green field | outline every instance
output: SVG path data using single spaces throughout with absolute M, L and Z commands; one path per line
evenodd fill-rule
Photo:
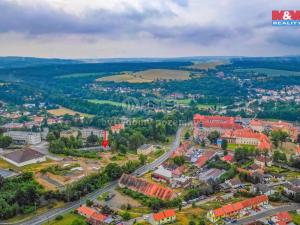
M 123 103 L 107 100 L 101 100 L 93 99 L 89 99 L 88 101 L 95 104 L 108 104 L 116 106 L 124 106 L 124 105 Z
M 300 215 L 295 212 L 297 211 L 291 211 L 293 212 L 289 212 L 292 217 L 293 221 L 296 225 L 300 225 Z
M 73 78 L 88 77 L 94 77 L 101 76 L 105 73 L 74 73 L 72 74 L 68 74 L 54 77 L 58 79 L 69 78 Z
M 68 213 L 64 215 L 63 214 L 63 219 L 61 220 L 53 220 L 48 223 L 49 222 L 42 224 L 45 225 L 71 225 L 73 221 L 77 219 L 77 220 L 82 221 L 84 222 L 85 220 L 86 219 L 81 216 L 74 213 Z
M 234 72 L 254 72 L 260 74 L 265 74 L 269 76 L 275 76 L 273 77 L 280 76 L 300 76 L 300 72 L 291 71 L 285 70 L 280 70 L 264 68 L 251 68 L 247 69 L 235 69 Z
M 228 143 L 227 149 L 228 148 L 230 150 L 234 150 L 239 147 L 255 148 L 254 147 L 253 145 L 242 144 L 240 145 L 232 143 Z

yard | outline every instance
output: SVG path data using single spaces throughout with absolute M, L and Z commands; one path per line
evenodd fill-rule
M 52 220 L 48 222 L 43 224 L 44 225 L 71 225 L 73 221 L 77 220 L 85 222 L 85 218 L 77 214 L 73 213 L 68 213 L 62 216 L 64 217 L 60 220 Z

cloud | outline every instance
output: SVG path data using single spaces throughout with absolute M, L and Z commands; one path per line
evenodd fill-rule
M 209 55 L 231 55 L 280 54 L 293 53 L 300 50 L 299 31 L 296 26 L 290 29 L 271 27 L 271 13 L 272 9 L 300 8 L 300 3 L 290 0 L 270 4 L 270 0 L 254 0 L 250 1 L 230 0 L 144 0 L 90 0 L 86 1 L 78 0 L 0 0 L 0 40 L 1 54 L 33 54 L 55 54 L 73 57 L 72 46 L 79 47 L 80 51 L 76 52 L 76 56 L 88 57 L 90 55 L 127 57 L 136 56 L 175 56 L 204 54 Z M 95 54 L 92 49 L 98 49 L 99 53 Z M 61 49 L 61 52 L 53 52 L 54 49 Z

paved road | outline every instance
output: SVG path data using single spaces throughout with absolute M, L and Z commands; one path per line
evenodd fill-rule
M 54 219 L 57 215 L 60 215 L 76 209 L 88 199 L 94 200 L 100 195 L 104 193 L 112 190 L 116 187 L 118 182 L 114 181 L 106 185 L 105 187 L 98 190 L 87 195 L 79 200 L 74 202 L 68 203 L 62 208 L 53 209 L 43 214 L 39 215 L 36 216 L 28 220 L 22 222 L 10 223 L 0 223 L 0 225 L 39 225 L 45 223 L 50 220 Z M 174 150 L 179 146 L 180 142 L 180 137 L 182 130 L 181 126 L 177 131 L 175 139 L 171 146 L 170 150 L 165 153 L 153 162 L 149 164 L 143 166 L 137 169 L 133 174 L 139 176 L 140 176 L 146 173 L 160 165 L 169 158 Z
M 248 224 L 262 218 L 274 215 L 275 214 L 284 211 L 288 211 L 300 209 L 300 204 L 297 204 L 293 203 L 291 204 L 278 207 L 262 212 L 258 213 L 255 215 L 244 218 L 239 220 L 235 223 L 233 224 L 238 225 L 243 225 Z M 231 223 L 226 223 L 229 224 Z

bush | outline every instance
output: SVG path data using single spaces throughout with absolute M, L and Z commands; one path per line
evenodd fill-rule
M 55 221 L 56 219 L 58 221 L 63 219 L 63 216 L 62 215 L 58 215 L 55 217 Z

